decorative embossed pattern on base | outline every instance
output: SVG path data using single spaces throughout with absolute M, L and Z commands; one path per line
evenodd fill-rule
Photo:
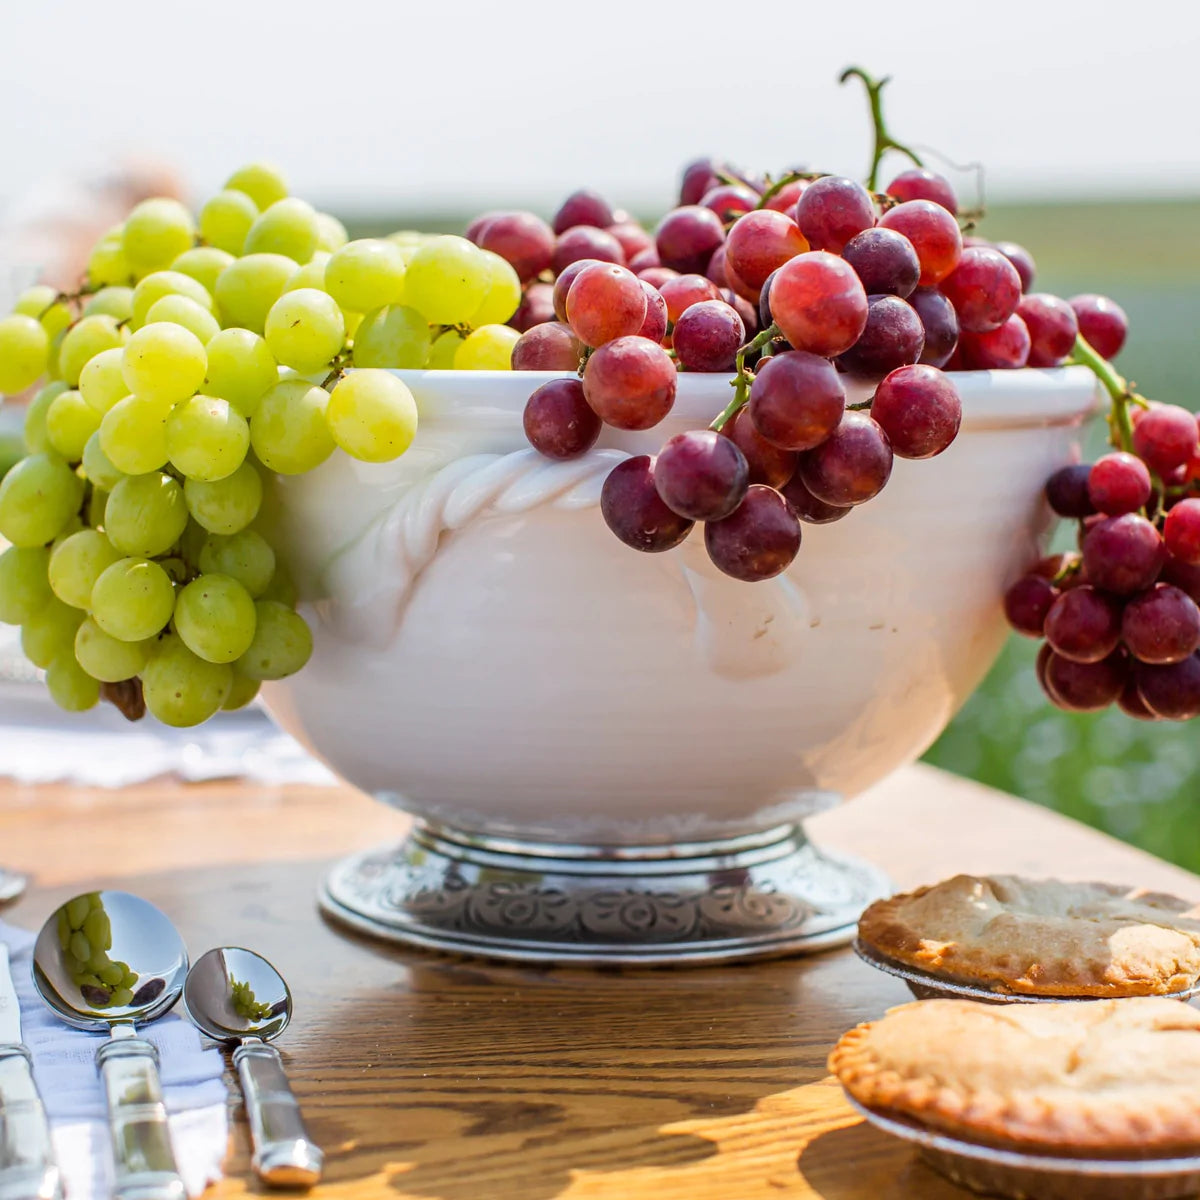
M 757 836 L 719 842 L 616 848 L 554 845 L 493 840 L 419 822 L 403 844 L 355 856 L 335 866 L 320 892 L 321 907 L 330 917 L 376 937 L 439 949 L 498 958 L 548 962 L 667 964 L 702 963 L 812 951 L 849 942 L 863 907 L 892 890 L 884 873 L 858 859 L 817 850 L 798 826 L 782 826 Z

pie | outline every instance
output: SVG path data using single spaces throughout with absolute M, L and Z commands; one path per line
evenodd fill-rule
M 859 942 L 885 959 L 952 981 L 1003 992 L 1032 995 L 1109 998 L 1160 995 L 1192 988 L 1200 978 L 1200 908 L 1173 896 L 1107 884 L 1025 879 L 1006 875 L 979 877 L 960 875 L 940 883 L 873 903 L 859 922 Z
M 1165 997 L 1108 1001 L 1000 1006 L 973 1001 L 940 999 L 911 1002 L 844 1034 L 830 1056 L 829 1066 L 851 1097 L 873 1111 L 942 1131 L 972 1142 L 1010 1149 L 1085 1157 L 1156 1157 L 1200 1153 L 1200 1011 Z

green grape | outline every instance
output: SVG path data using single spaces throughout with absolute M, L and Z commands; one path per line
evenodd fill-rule
M 84 528 L 102 529 L 109 491 L 98 486 L 93 486 L 90 491 L 86 503 L 86 512 L 80 520 Z
M 281 679 L 298 671 L 308 662 L 312 652 L 312 634 L 304 620 L 293 610 L 277 602 L 260 600 L 256 604 L 256 626 L 254 638 L 246 653 L 237 661 L 236 670 L 249 679 L 266 680 Z
M 235 260 L 218 276 L 215 297 L 226 326 L 238 326 L 259 334 L 263 332 L 267 313 L 275 301 L 279 298 L 298 265 L 294 260 L 278 254 L 254 254 Z
M 131 1004 L 133 999 L 134 993 L 131 987 L 125 986 L 113 990 L 109 1003 L 111 1007 L 119 1008 L 123 1008 Z
M 55 595 L 63 602 L 75 608 L 86 609 L 90 606 L 92 588 L 100 574 L 123 556 L 104 534 L 94 529 L 83 529 L 62 540 L 51 552 L 48 568 L 49 583 Z
M 392 368 L 422 368 L 428 360 L 432 343 L 428 321 L 414 309 L 399 304 L 377 309 L 365 315 L 354 336 L 353 359 L 355 367 Z
M 142 673 L 143 692 L 147 708 L 162 724 L 178 727 L 199 725 L 220 710 L 232 687 L 233 673 L 231 666 L 207 662 L 196 655 L 176 636 L 171 635 L 158 641 Z
M 230 328 L 219 333 L 207 345 L 208 370 L 204 388 L 206 393 L 226 400 L 248 419 L 253 415 L 263 394 L 279 382 L 278 367 L 263 337 L 246 329 Z
M 246 528 L 257 516 L 262 503 L 263 489 L 261 477 L 252 463 L 244 462 L 235 472 L 226 478 L 213 482 L 205 482 L 188 477 L 184 485 L 185 498 L 190 515 L 204 530 L 221 535 L 232 535 Z
M 247 678 L 235 670 L 230 692 L 222 706 L 222 711 L 234 711 L 244 708 L 252 702 L 258 695 L 261 685 L 259 681 Z
M 68 390 L 56 396 L 47 409 L 45 415 L 45 433 L 51 447 L 65 459 L 72 463 L 80 461 L 87 441 L 99 428 L 101 414 L 86 402 L 78 390 Z
M 48 285 L 37 285 L 22 292 L 13 308 L 13 313 L 30 316 L 39 321 L 50 339 L 68 327 L 72 320 L 70 309 L 58 299 L 58 290 Z
M 126 383 L 138 398 L 173 404 L 194 394 L 203 382 L 208 367 L 203 343 L 189 330 L 171 323 L 156 323 L 142 328 L 133 333 L 125 347 L 122 370 Z
M 53 661 L 61 655 L 71 653 L 76 631 L 84 616 L 83 612 L 66 604 L 52 596 L 47 604 L 22 626 L 21 645 L 23 653 L 37 667 L 47 669 Z
M 152 305 L 146 317 L 146 323 L 171 322 L 186 328 L 205 344 L 220 331 L 219 323 L 213 314 L 189 298 L 181 295 L 169 295 L 161 298 Z
M 53 597 L 48 580 L 49 550 L 43 546 L 29 547 L 11 547 L 0 554 L 0 622 L 13 625 L 24 624 L 33 618 Z
M 431 323 L 453 325 L 465 324 L 484 301 L 491 279 L 490 268 L 481 251 L 466 239 L 451 235 L 442 235 L 423 243 L 409 261 L 405 278 L 405 303 L 421 312 Z
M 196 234 L 192 217 L 184 205 L 175 200 L 164 198 L 153 198 L 141 202 L 130 212 L 123 225 L 120 246 L 126 262 L 136 275 L 144 275 L 167 266 L 180 254 L 192 246 Z
M 298 198 L 290 197 L 275 202 L 259 214 L 247 234 L 243 254 L 272 253 L 286 255 L 301 264 L 308 262 L 317 247 L 319 228 L 316 211 L 306 202 Z
M 69 330 L 64 330 L 50 339 L 45 376 L 48 381 L 57 381 L 62 379 L 61 362 L 61 353 L 62 345 Z
M 257 599 L 272 600 L 283 604 L 289 608 L 295 608 L 298 602 L 299 596 L 298 590 L 290 573 L 282 562 L 277 562 L 276 569 L 269 585 Z
M 502 371 L 511 370 L 512 349 L 521 334 L 507 325 L 483 325 L 469 334 L 455 353 L 454 366 L 456 370 L 481 370 Z
M 487 262 L 489 270 L 489 285 L 483 301 L 467 323 L 473 328 L 489 325 L 503 325 L 513 316 L 523 299 L 520 279 L 516 271 L 506 259 L 490 251 L 480 249 L 479 252 Z
M 199 555 L 199 569 L 206 574 L 226 576 L 236 581 L 255 599 L 259 598 L 269 586 L 276 567 L 275 553 L 262 535 L 253 530 L 247 529 L 228 537 L 212 535 L 204 542 Z
M 284 294 L 303 288 L 315 288 L 323 291 L 325 286 L 325 273 L 326 265 L 331 255 L 328 251 L 317 250 L 306 264 L 295 271 L 285 287 Z
M 32 384 L 47 370 L 50 348 L 50 335 L 35 317 L 17 313 L 0 319 L 0 393 L 15 394 L 23 391 Z
M 315 372 L 327 365 L 341 349 L 345 340 L 345 325 L 341 310 L 331 296 L 314 288 L 303 288 L 282 294 L 269 311 L 265 326 L 265 341 L 277 361 L 302 373 Z
M 162 468 L 169 459 L 166 435 L 166 419 L 171 407 L 158 401 L 131 395 L 116 403 L 102 418 L 99 432 L 101 448 L 113 466 L 125 475 L 139 475 Z
M 72 931 L 81 929 L 88 912 L 91 911 L 90 894 L 76 897 L 66 905 L 69 927 Z
M 69 949 L 79 962 L 86 965 L 92 954 L 91 944 L 84 933 L 80 930 L 75 932 L 72 936 Z
M 332 254 L 326 266 L 325 288 L 343 309 L 363 313 L 388 305 L 403 302 L 405 283 L 405 263 L 398 247 L 383 239 L 359 239 L 347 243 Z
M 450 370 L 454 369 L 455 358 L 458 350 L 465 340 L 456 330 L 446 330 L 435 339 L 432 345 L 428 362 L 429 370 Z
M 8 472 L 0 483 L 0 534 L 16 547 L 43 546 L 54 539 L 78 512 L 83 496 L 83 482 L 58 455 L 44 451 L 25 458 Z
M 123 347 L 114 347 L 100 352 L 88 361 L 80 375 L 78 389 L 83 398 L 98 414 L 103 415 L 114 405 L 130 393 L 123 374 Z
M 361 324 L 363 314 L 355 312 L 347 312 L 343 309 L 343 315 L 345 324 L 346 336 L 347 341 L 352 341 L 355 336 L 357 331 Z
M 150 308 L 162 298 L 173 295 L 186 296 L 211 314 L 214 300 L 205 287 L 189 275 L 173 270 L 160 270 L 144 277 L 134 289 L 131 326 L 134 330 L 146 324 Z
M 59 359 L 59 368 L 62 378 L 72 387 L 77 386 L 84 366 L 94 357 L 105 350 L 125 345 L 127 335 L 116 319 L 108 314 L 98 314 L 84 317 L 66 333 L 60 348 Z
M 224 399 L 197 394 L 176 406 L 168 416 L 166 424 L 167 447 L 171 462 L 185 477 L 205 482 L 215 482 L 230 476 L 243 464 L 250 445 L 250 432 L 246 419 Z
M 105 633 L 90 616 L 80 624 L 75 636 L 74 649 L 76 659 L 81 667 L 92 677 L 103 682 L 115 683 L 138 676 L 144 667 L 154 644 L 153 640 L 134 642 L 119 640 Z
M 116 989 L 121 983 L 125 973 L 120 964 L 110 962 L 107 966 L 103 967 L 98 973 L 101 983 L 108 987 Z
M 201 238 L 210 245 L 234 256 L 242 254 L 247 234 L 259 214 L 258 206 L 244 190 L 226 190 L 218 193 L 206 202 L 199 212 L 199 226 Z
M 336 443 L 351 456 L 368 462 L 382 462 L 394 459 L 406 451 L 416 434 L 418 415 L 415 401 L 410 390 L 399 378 L 385 370 L 361 369 L 347 373 L 332 390 L 326 413 L 327 421 Z
M 313 469 L 331 455 L 336 446 L 324 415 L 330 395 L 323 388 L 304 380 L 283 380 L 263 396 L 251 421 L 251 443 L 258 458 L 268 470 L 284 474 L 299 474 Z
M 55 381 L 47 384 L 37 392 L 27 407 L 23 427 L 23 436 L 25 444 L 29 451 L 34 453 L 43 452 L 51 449 L 45 426 L 46 415 L 51 404 L 55 398 L 68 390 L 68 385 L 62 381 Z
M 215 289 L 217 279 L 222 271 L 234 261 L 234 255 L 214 245 L 198 246 L 186 251 L 172 262 L 171 270 L 195 279 L 211 296 Z M 240 192 L 232 194 L 241 196 Z
M 317 216 L 318 230 L 318 250 L 332 253 L 347 243 L 348 235 L 345 227 L 339 219 L 328 213 L 318 212 Z
M 110 492 L 125 475 L 112 464 L 102 447 L 100 434 L 98 430 L 88 440 L 83 450 L 82 463 L 83 471 L 87 478 L 94 486 L 94 492 L 99 491 Z
M 22 435 L 9 431 L 0 431 L 0 479 L 27 454 L 27 450 Z
M 218 574 L 203 574 L 179 592 L 174 617 L 174 628 L 183 642 L 194 654 L 211 663 L 232 663 L 248 650 L 253 640 L 256 621 L 255 604 L 247 590 L 233 578 Z
M 65 651 L 57 656 L 46 669 L 45 684 L 52 699 L 59 708 L 69 712 L 82 712 L 94 707 L 99 702 L 100 684 L 79 665 L 72 651 Z
M 243 167 L 233 173 L 224 185 L 225 189 L 231 189 L 243 192 L 249 196 L 260 211 L 288 195 L 287 185 L 281 173 L 275 168 L 267 164 L 255 163 Z
M 127 286 L 107 285 L 89 297 L 82 310 L 82 316 L 99 315 L 109 315 L 119 322 L 127 321 L 132 317 L 133 305 L 133 289 Z
M 174 606 L 175 592 L 170 578 L 160 565 L 146 559 L 132 557 L 119 560 L 102 572 L 93 587 L 91 617 L 100 628 L 112 637 L 129 642 L 141 642 L 158 634 L 171 618 Z
M 189 569 L 184 573 L 186 577 L 191 574 L 191 568 L 198 568 L 200 556 L 209 536 L 208 531 L 193 519 L 189 523 L 180 542 L 179 552 Z
M 125 257 L 122 247 L 122 236 L 118 233 L 106 237 L 96 244 L 89 257 L 87 268 L 87 279 L 90 286 L 100 288 L 117 285 L 125 285 L 131 282 L 135 274 Z
M 189 520 L 182 487 L 176 480 L 160 471 L 123 478 L 112 490 L 105 509 L 104 528 L 109 540 L 119 553 L 114 555 L 114 561 L 124 556 L 152 558 L 164 554 L 179 541 Z

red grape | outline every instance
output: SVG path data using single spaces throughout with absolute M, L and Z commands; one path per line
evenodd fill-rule
M 1181 662 L 1167 665 L 1138 664 L 1135 669 L 1139 694 L 1149 710 L 1162 719 L 1189 720 L 1200 715 L 1200 655 L 1194 654 Z
M 635 253 L 628 261 L 629 268 L 640 275 L 644 271 L 651 268 L 661 268 L 661 262 L 659 258 L 656 246 L 652 245 Z
M 742 502 L 729 517 L 705 524 L 705 545 L 712 562 L 723 572 L 741 581 L 754 582 L 772 578 L 785 570 L 795 557 L 801 542 L 801 523 L 780 493 L 771 488 L 756 484 L 749 487 Z
M 946 209 L 953 215 L 957 215 L 958 209 L 957 199 L 952 186 L 944 176 L 927 169 L 914 167 L 900 173 L 885 189 L 887 194 L 902 202 L 921 199 L 937 203 Z
M 763 207 L 788 214 L 789 216 L 793 215 L 795 207 L 801 194 L 808 187 L 808 180 L 795 180 L 782 186 L 777 192 L 764 202 Z
M 678 321 L 686 309 L 697 303 L 720 299 L 720 292 L 717 286 L 703 274 L 686 274 L 676 276 L 657 286 L 666 304 L 669 322 L 673 324 Z
M 750 285 L 738 274 L 727 255 L 722 264 L 727 286 L 751 303 L 756 303 L 761 294 L 759 289 Z
M 1088 486 L 1092 465 L 1083 463 L 1065 466 L 1054 473 L 1047 482 L 1045 491 L 1050 508 L 1059 516 L 1078 519 L 1093 515 L 1096 510 L 1091 501 Z
M 578 367 L 583 348 L 568 326 L 552 321 L 534 326 L 523 334 L 514 345 L 511 360 L 513 370 L 545 371 L 575 371 Z
M 795 221 L 803 237 L 813 249 L 840 253 L 847 242 L 857 234 L 875 225 L 875 209 L 870 194 L 856 181 L 845 177 L 825 176 L 813 181 L 801 194 L 795 210 Z
M 801 479 L 812 494 L 826 503 L 841 507 L 853 506 L 870 500 L 882 490 L 891 474 L 893 455 L 886 434 L 872 418 L 859 411 L 846 411 L 837 429 L 821 444 L 801 456 L 798 468 Z
M 1071 298 L 1070 303 L 1077 316 L 1080 333 L 1092 348 L 1104 358 L 1109 359 L 1115 358 L 1124 345 L 1128 328 L 1128 320 L 1122 308 L 1109 298 L 1094 294 L 1083 294 Z
M 666 442 L 658 455 L 654 471 L 655 485 L 662 500 L 675 513 L 693 520 L 714 521 L 728 516 L 741 504 L 749 485 L 749 469 L 745 458 L 734 442 L 711 430 L 679 433 Z
M 674 325 L 672 344 L 680 364 L 688 370 L 707 372 L 729 371 L 733 369 L 737 352 L 745 337 L 745 329 L 742 319 L 734 308 L 720 300 L 710 300 L 691 305 L 680 316 Z
M 1197 449 L 1198 431 L 1196 418 L 1190 411 L 1175 405 L 1160 404 L 1141 412 L 1133 428 L 1133 449 L 1149 468 L 1161 475 L 1166 475 L 1189 462 Z
M 490 222 L 498 217 L 509 215 L 508 211 L 500 210 L 489 210 L 473 218 L 467 226 L 464 232 L 464 238 L 478 245 L 478 239 L 483 230 Z
M 906 298 L 916 289 L 920 273 L 920 266 L 914 248 L 904 235 L 890 229 L 875 227 L 857 234 L 847 242 L 841 255 L 855 270 L 868 294 L 890 294 Z
M 982 333 L 961 332 L 958 347 L 965 367 L 970 370 L 1015 369 L 1023 367 L 1027 364 L 1031 343 L 1029 332 L 1022 319 L 1014 313 L 999 328 Z
M 527 282 L 551 267 L 555 249 L 555 236 L 553 230 L 540 218 L 530 212 L 514 212 L 500 215 L 489 222 L 478 232 L 478 243 L 480 247 L 500 255 L 513 266 L 522 282 Z
M 1189 566 L 1200 566 L 1200 499 L 1190 498 L 1177 502 L 1166 515 L 1163 532 L 1166 548 L 1174 558 Z
M 1044 622 L 1044 635 L 1056 654 L 1077 662 L 1096 662 L 1107 657 L 1118 645 L 1121 635 L 1121 606 L 1116 600 L 1091 586 L 1081 586 L 1061 593 L 1047 611 Z
M 960 328 L 966 332 L 980 333 L 998 329 L 1016 310 L 1021 297 L 1020 279 L 1012 263 L 996 250 L 982 247 L 971 247 L 962 251 L 958 266 L 941 282 L 940 289 L 952 302 L 956 311 Z
M 553 302 L 554 286 L 547 283 L 535 282 L 527 285 L 520 305 L 508 323 L 519 331 L 524 332 L 542 323 L 554 321 L 556 316 Z
M 647 454 L 621 461 L 606 477 L 601 493 L 601 513 L 608 527 L 626 545 L 644 552 L 664 552 L 682 543 L 695 523 L 676 514 L 662 501 L 655 487 L 654 462 Z
M 700 205 L 709 209 L 725 224 L 733 218 L 757 208 L 759 200 L 758 194 L 743 184 L 719 184 L 707 192 L 700 200 Z
M 1146 721 L 1157 721 L 1161 719 L 1147 707 L 1137 688 L 1136 672 L 1127 679 L 1117 703 L 1122 712 L 1135 719 Z
M 668 213 L 660 223 L 655 236 L 658 253 L 663 264 L 685 274 L 703 272 L 716 248 L 725 240 L 725 232 L 721 220 L 709 209 L 696 205 L 678 207 Z
M 1082 546 L 1084 564 L 1088 577 L 1097 587 L 1121 595 L 1128 595 L 1148 589 L 1157 578 L 1165 560 L 1165 548 L 1157 530 L 1147 519 L 1132 513 L 1119 516 L 1098 519 L 1083 537 Z
M 566 306 L 568 323 L 586 346 L 597 347 L 616 338 L 638 334 L 646 319 L 647 303 L 643 283 L 624 267 L 606 263 L 596 263 L 583 269 L 570 285 Z
M 727 243 L 722 243 L 714 252 L 704 272 L 707 277 L 720 288 L 725 289 L 729 288 L 729 282 L 726 270 Z
M 852 511 L 850 507 L 841 507 L 828 504 L 814 496 L 797 473 L 780 491 L 801 521 L 812 524 L 829 524 L 840 520 Z
M 953 383 L 945 373 L 929 365 L 908 365 L 893 371 L 877 386 L 870 413 L 884 431 L 896 456 L 912 459 L 924 459 L 942 453 L 956 437 L 961 423 L 961 400 Z
M 830 358 L 849 349 L 858 339 L 866 325 L 868 313 L 867 295 L 852 267 L 837 256 L 823 251 L 815 251 L 794 257 L 778 269 L 771 283 L 770 310 L 774 321 L 794 348 Z
M 587 362 L 583 378 L 584 394 L 590 406 L 609 425 L 626 430 L 639 430 L 651 428 L 664 418 L 673 406 L 676 390 L 677 371 L 674 362 L 660 345 L 638 336 L 627 336 L 606 343 L 594 351 Z
M 552 459 L 563 460 L 579 457 L 594 445 L 601 431 L 602 423 L 585 399 L 581 381 L 577 377 L 552 379 L 534 391 L 526 405 L 523 417 L 524 431 L 531 445 L 542 454 Z
M 668 323 L 668 315 L 666 303 L 660 292 L 647 281 L 639 279 L 646 298 L 646 316 L 642 326 L 638 332 L 639 335 L 657 343 L 662 341 L 666 334 Z
M 1050 699 L 1059 707 L 1067 711 L 1082 712 L 1099 711 L 1109 706 L 1121 693 L 1127 680 L 1127 663 L 1119 651 L 1098 662 L 1090 663 L 1076 662 L 1051 652 L 1046 659 L 1043 675 L 1043 687 Z
M 1026 325 L 1031 341 L 1028 363 L 1030 367 L 1057 367 L 1072 353 L 1078 331 L 1078 326 L 1074 311 L 1066 301 L 1049 294 L 1027 294 L 1021 298 L 1016 311 Z
M 732 270 L 752 291 L 759 291 L 770 274 L 786 262 L 808 249 L 808 244 L 795 223 L 783 214 L 767 208 L 749 213 L 737 221 L 729 231 L 726 244 L 726 271 Z
M 690 163 L 684 168 L 681 184 L 679 205 L 697 205 L 704 195 L 722 182 L 717 174 L 717 165 L 709 158 L 701 158 Z
M 1152 481 L 1146 465 L 1134 455 L 1124 452 L 1113 452 L 1101 457 L 1091 467 L 1088 479 L 1088 493 L 1092 504 L 1098 512 L 1111 516 L 1134 512 L 1148 504 L 1152 490 Z
M 638 272 L 638 277 L 657 289 L 661 289 L 662 285 L 669 280 L 679 278 L 679 273 L 670 268 L 659 265 L 645 268 Z
M 555 234 L 561 234 L 575 227 L 593 227 L 604 229 L 614 223 L 613 213 L 609 205 L 599 195 L 583 188 L 569 195 L 555 215 L 553 222 L 553 230 Z
M 754 426 L 747 405 L 735 412 L 722 428 L 721 433 L 737 444 L 748 462 L 750 483 L 760 483 L 781 489 L 794 475 L 797 463 L 796 453 L 777 446 L 763 438 Z
M 1200 565 L 1194 565 L 1167 553 L 1161 572 L 1161 580 L 1174 584 L 1189 595 L 1200 605 Z
M 1060 594 L 1051 582 L 1037 574 L 1029 574 L 1017 580 L 1006 592 L 1004 598 L 1005 613 L 1011 627 L 1019 633 L 1029 637 L 1038 638 L 1043 636 L 1046 615 Z
M 929 200 L 912 200 L 900 204 L 884 213 L 878 222 L 881 227 L 893 229 L 907 237 L 913 245 L 921 266 L 920 284 L 924 286 L 938 284 L 952 272 L 957 265 L 962 252 L 962 237 L 956 220 L 944 207 Z
M 625 256 L 620 244 L 614 237 L 603 229 L 579 224 L 569 229 L 558 238 L 554 254 L 553 269 L 556 274 L 560 274 L 571 264 L 584 258 L 625 265 Z
M 1179 662 L 1195 653 L 1200 647 L 1200 609 L 1186 592 L 1170 584 L 1158 583 L 1152 589 L 1133 598 L 1126 606 L 1122 617 L 1121 636 L 1129 651 L 1141 662 L 1160 664 Z
M 865 379 L 880 379 L 899 368 L 919 361 L 924 346 L 924 328 L 916 311 L 897 295 L 876 295 L 868 297 L 868 319 L 862 334 L 851 348 L 838 357 L 839 368 Z
M 630 268 L 634 269 L 633 260 L 640 253 L 650 250 L 655 252 L 653 236 L 633 220 L 608 225 L 605 231 L 615 238 L 621 246 Z
M 554 283 L 552 292 L 554 313 L 558 320 L 565 323 L 567 319 L 567 312 L 566 305 L 568 293 L 575 279 L 586 267 L 599 263 L 598 259 L 585 258 L 577 260 L 569 265 L 559 273 Z
M 1031 255 L 1025 248 L 1014 242 L 1002 241 L 993 244 L 993 247 L 1007 258 L 1016 270 L 1020 279 L 1023 292 L 1028 293 L 1033 284 L 1036 271 L 1035 263 Z
M 722 289 L 721 298 L 737 312 L 743 323 L 746 339 L 752 338 L 758 331 L 758 313 L 756 307 L 731 289 Z
M 758 369 L 750 390 L 749 415 L 757 432 L 771 444 L 793 451 L 807 450 L 817 446 L 832 434 L 842 419 L 845 403 L 845 390 L 835 367 L 825 358 L 803 351 L 789 351 L 772 357 Z
M 953 305 L 936 289 L 919 287 L 908 296 L 908 301 L 921 319 L 925 334 L 924 348 L 918 362 L 939 368 L 946 367 L 958 344 L 959 328 Z

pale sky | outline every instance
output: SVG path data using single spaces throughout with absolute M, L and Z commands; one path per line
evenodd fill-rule
M 182 168 L 199 197 L 215 189 L 236 164 L 264 157 L 283 167 L 296 193 L 341 212 L 528 205 L 550 211 L 571 188 L 592 185 L 620 206 L 654 211 L 669 204 L 682 162 L 704 152 L 766 169 L 797 163 L 862 176 L 870 147 L 862 93 L 835 83 L 840 69 L 851 62 L 894 77 L 887 108 L 897 137 L 987 164 L 989 196 L 1200 194 L 1200 143 L 1195 80 L 1200 53 L 1200 18 L 1191 0 L 1069 3 L 1062 0 L 773 0 L 574 3 L 375 0 L 209 0 L 197 5 L 168 0 L 0 0 L 2 149 L 1 206 L 74 164 L 96 166 L 128 150 L 162 154 Z

